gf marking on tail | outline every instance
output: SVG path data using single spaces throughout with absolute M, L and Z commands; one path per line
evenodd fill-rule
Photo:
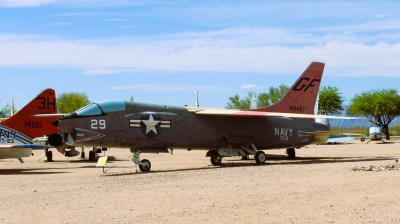
M 320 82 L 320 79 L 312 79 L 305 77 L 303 77 L 296 83 L 293 89 L 295 91 L 302 91 L 306 92 L 310 87 L 314 87 L 316 82 Z

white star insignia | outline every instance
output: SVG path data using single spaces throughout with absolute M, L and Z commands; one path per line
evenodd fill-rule
M 154 120 L 153 116 L 152 115 L 151 113 L 149 116 L 149 120 L 142 120 L 142 121 L 146 126 L 146 136 L 149 132 L 153 131 L 155 134 L 159 134 L 157 132 L 156 125 L 160 123 L 160 121 L 158 120 Z

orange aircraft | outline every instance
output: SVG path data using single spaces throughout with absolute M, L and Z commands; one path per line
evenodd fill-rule
M 32 155 L 32 149 L 45 149 L 46 153 L 47 159 L 52 159 L 52 155 L 51 151 L 48 151 L 46 145 L 41 145 L 32 143 L 34 138 L 60 132 L 57 128 L 50 123 L 58 118 L 53 116 L 45 117 L 37 117 L 36 114 L 53 114 L 57 113 L 55 91 L 52 89 L 47 89 L 42 92 L 24 107 L 14 115 L 0 122 L 0 159 L 16 158 L 22 162 L 22 157 L 28 157 Z

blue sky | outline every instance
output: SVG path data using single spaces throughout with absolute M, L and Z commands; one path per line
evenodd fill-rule
M 193 91 L 199 90 L 201 106 L 216 107 L 225 107 L 228 97 L 237 93 L 244 95 L 249 91 L 261 92 L 280 84 L 290 85 L 311 61 L 326 62 L 326 68 L 322 85 L 338 86 L 347 101 L 356 94 L 369 89 L 386 88 L 400 88 L 400 2 L 392 1 L 205 1 L 65 0 L 0 0 L 0 77 L 3 83 L 0 105 L 4 106 L 13 96 L 19 108 L 45 87 L 55 88 L 58 93 L 74 91 L 86 92 L 92 101 L 123 100 L 133 97 L 135 101 L 179 105 L 194 105 Z

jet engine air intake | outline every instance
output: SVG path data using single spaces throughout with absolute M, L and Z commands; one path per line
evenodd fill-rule
M 48 141 L 49 145 L 56 147 L 58 147 L 64 145 L 64 140 L 62 136 L 60 134 L 56 133 L 54 134 L 52 134 L 48 136 Z

